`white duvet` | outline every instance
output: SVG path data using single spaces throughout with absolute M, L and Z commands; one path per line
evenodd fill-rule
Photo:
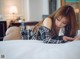
M 67 43 L 61 44 L 46 44 L 41 41 L 33 40 L 16 40 L 12 41 L 4 41 L 0 42 L 0 59 L 80 59 L 80 41 L 75 41 Z

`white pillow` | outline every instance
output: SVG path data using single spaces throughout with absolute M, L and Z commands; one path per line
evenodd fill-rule
M 80 30 L 78 30 L 78 32 L 77 36 L 80 36 Z

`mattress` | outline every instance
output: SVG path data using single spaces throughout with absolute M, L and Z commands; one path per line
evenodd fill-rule
M 80 41 L 77 40 L 77 41 L 70 42 L 62 44 L 48 44 L 41 42 L 43 41 L 35 40 L 13 40 L 9 41 L 1 41 L 0 44 L 0 59 L 2 58 L 3 59 L 80 59 Z

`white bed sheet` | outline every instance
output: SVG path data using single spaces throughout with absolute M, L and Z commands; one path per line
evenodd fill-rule
M 41 41 L 35 40 L 14 40 L 12 41 L 6 41 L 0 42 L 0 59 L 2 58 L 1 57 L 3 54 L 4 56 L 5 57 L 1 59 L 3 59 L 80 59 L 80 41 L 74 41 L 69 43 L 61 44 L 46 44 Z

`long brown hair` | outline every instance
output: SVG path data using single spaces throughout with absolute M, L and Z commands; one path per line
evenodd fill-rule
M 70 31 L 69 35 L 72 36 L 76 35 L 77 30 L 77 26 L 76 17 L 73 7 L 68 5 L 64 5 L 66 6 L 63 6 L 57 10 L 55 14 L 53 12 L 53 14 L 49 16 L 53 21 L 53 26 L 56 18 L 57 19 L 59 16 L 64 17 L 66 18 L 68 22 L 66 26 L 64 27 L 70 27 L 69 31 L 70 29 Z M 54 27 L 55 29 L 55 26 Z
M 55 22 L 54 24 L 55 20 L 55 18 L 56 20 L 59 16 L 64 17 L 66 18 L 68 22 L 66 26 L 64 27 L 68 27 L 69 26 L 70 27 L 69 32 L 70 30 L 69 35 L 71 36 L 76 35 L 77 30 L 77 26 L 76 17 L 73 7 L 68 5 L 64 5 L 66 6 L 63 6 L 49 16 L 48 17 L 52 19 L 52 31 L 54 31 L 55 27 Z M 34 29 L 39 29 L 39 28 L 43 22 L 43 20 L 35 26 Z M 56 31 L 56 30 L 55 29 L 55 31 Z

